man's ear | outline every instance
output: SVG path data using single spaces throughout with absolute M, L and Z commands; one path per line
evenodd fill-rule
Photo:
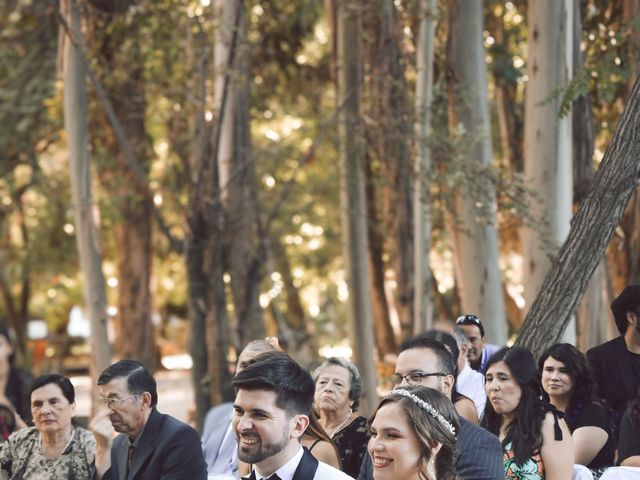
M 291 438 L 299 439 L 303 435 L 309 424 L 309 417 L 305 415 L 296 415 L 291 418 L 290 423 L 290 434 Z
M 144 405 L 150 408 L 151 408 L 152 398 L 151 394 L 148 392 L 143 392 L 140 396 Z
M 455 377 L 452 375 L 447 375 L 443 377 L 442 378 L 442 385 L 443 391 L 442 393 L 449 397 L 450 397 L 453 387 L 455 383 Z

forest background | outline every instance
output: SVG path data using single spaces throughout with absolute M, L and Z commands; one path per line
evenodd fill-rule
M 36 367 L 28 332 L 33 319 L 43 319 L 62 344 L 68 340 L 69 311 L 81 304 L 91 324 L 92 374 L 117 357 L 136 358 L 155 370 L 160 354 L 176 344 L 191 355 L 198 424 L 209 407 L 231 397 L 229 364 L 246 341 L 274 334 L 286 340 L 290 354 L 309 367 L 321 354 L 351 350 L 364 378 L 369 403 L 375 400 L 377 379 L 385 376 L 385 359 L 405 337 L 467 312 L 480 316 L 489 341 L 501 344 L 514 337 L 537 352 L 562 337 L 585 349 L 616 335 L 607 304 L 626 285 L 640 282 L 640 140 L 640 94 L 633 87 L 640 70 L 640 0 L 533 0 L 529 1 L 433 0 L 3 0 L 0 13 L 0 309 L 25 360 Z M 62 368 L 52 348 L 46 368 Z

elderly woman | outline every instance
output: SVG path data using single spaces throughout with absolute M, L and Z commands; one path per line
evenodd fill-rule
M 89 479 L 92 475 L 95 451 L 95 441 L 93 435 L 85 429 L 73 426 L 72 419 L 75 412 L 75 390 L 69 379 L 58 374 L 48 374 L 37 378 L 33 383 L 31 390 L 31 411 L 35 426 L 15 431 L 3 445 L 0 454 L 0 480 L 40 480 L 57 478 L 62 479 Z
M 339 452 L 342 471 L 355 478 L 358 476 L 361 464 L 366 451 L 369 435 L 366 418 L 356 415 L 362 391 L 362 381 L 357 368 L 351 361 L 341 358 L 331 357 L 319 366 L 313 373 L 316 388 L 314 400 L 315 408 L 319 415 L 320 424 L 332 439 Z

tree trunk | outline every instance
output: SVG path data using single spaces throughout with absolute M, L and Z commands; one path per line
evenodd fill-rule
M 571 159 L 571 116 L 560 117 L 560 96 L 549 99 L 555 90 L 566 86 L 572 76 L 573 52 L 572 45 L 573 1 L 560 2 L 533 0 L 529 3 L 528 18 L 528 79 L 525 104 L 525 180 L 527 188 L 537 196 L 530 203 L 531 214 L 538 224 L 524 226 L 523 231 L 524 260 L 525 312 L 531 306 L 532 302 L 541 291 L 541 286 L 551 266 L 552 258 L 568 234 L 572 213 L 573 189 Z M 575 343 L 575 327 L 567 331 L 566 340 Z
M 530 348 L 536 356 L 559 340 L 593 272 L 598 264 L 631 196 L 640 183 L 640 137 L 640 81 L 637 81 L 615 132 L 593 181 L 590 191 L 571 223 L 569 234 L 542 285 L 539 293 L 532 305 L 516 343 Z
M 91 346 L 92 356 L 90 372 L 93 379 L 111 363 L 111 349 L 107 338 L 106 292 L 96 229 L 94 221 L 88 134 L 86 71 L 78 49 L 69 39 L 65 37 L 64 48 L 63 86 L 64 90 L 64 120 L 69 152 L 70 172 L 74 210 L 76 238 L 81 268 L 84 278 L 83 285 L 84 299 L 88 308 L 91 325 Z M 75 37 L 78 41 L 82 42 L 81 22 L 76 0 L 67 0 L 65 15 Z
M 484 184 L 481 188 L 484 198 L 480 200 L 467 192 L 468 186 L 462 184 L 455 194 L 455 225 L 450 221 L 454 251 L 455 274 L 464 312 L 477 314 L 483 321 L 487 339 L 493 343 L 503 344 L 507 337 L 507 328 L 499 259 L 496 217 L 495 185 L 488 174 L 482 178 L 469 178 L 468 183 L 478 182 Z M 492 157 L 491 128 L 488 106 L 487 75 L 482 36 L 483 30 L 483 1 L 465 2 L 458 0 L 448 0 L 447 7 L 449 30 L 447 48 L 450 128 L 452 132 L 463 126 L 471 145 L 463 154 L 468 165 L 476 164 L 479 171 L 490 168 Z M 477 203 L 484 203 L 480 212 Z M 485 216 L 483 223 L 476 219 Z
M 420 21 L 416 56 L 417 70 L 416 76 L 415 109 L 416 122 L 414 127 L 417 157 L 415 163 L 415 170 L 413 191 L 414 221 L 414 326 L 413 333 L 417 334 L 431 328 L 433 324 L 433 306 L 430 296 L 432 281 L 429 263 L 429 255 L 431 243 L 431 198 L 429 184 L 431 165 L 431 153 L 427 141 L 431 133 L 431 106 L 433 99 L 433 75 L 436 4 L 436 0 L 420 0 Z
M 363 379 L 364 389 L 364 404 L 362 410 L 366 412 L 374 407 L 377 401 L 375 364 L 372 360 L 373 344 L 373 337 L 371 321 L 371 306 L 368 288 L 367 237 L 363 148 L 362 141 L 362 129 L 360 121 L 360 91 L 362 60 L 360 44 L 361 40 L 361 20 L 358 14 L 361 5 L 355 0 L 344 0 L 338 4 L 337 33 L 337 69 L 339 116 L 341 209 L 344 244 L 344 258 L 347 281 L 349 288 L 349 316 L 351 328 L 351 337 L 355 360 Z
M 139 15 L 121 15 L 113 17 L 105 17 L 98 27 L 104 30 L 109 27 L 114 33 L 103 39 L 100 51 L 104 56 L 108 72 L 128 71 L 126 76 L 112 75 L 108 82 L 108 95 L 112 102 L 114 112 L 120 121 L 143 178 L 139 178 L 131 168 L 125 154 L 116 136 L 105 129 L 107 146 L 116 163 L 104 176 L 109 190 L 115 200 L 118 216 L 115 227 L 115 236 L 118 261 L 118 314 L 116 323 L 116 353 L 118 357 L 138 360 L 153 372 L 156 367 L 156 347 L 154 327 L 151 322 L 152 302 L 150 286 L 153 254 L 151 215 L 152 206 L 146 192 L 142 190 L 141 185 L 146 187 L 149 164 L 150 147 L 146 132 L 145 119 L 147 105 L 145 96 L 144 61 L 140 43 L 130 38 L 140 38 L 143 19 Z
M 375 0 L 367 3 L 366 16 L 371 31 L 368 57 L 371 111 L 369 117 L 377 120 L 374 129 L 377 133 L 370 144 L 376 154 L 373 158 L 379 162 L 382 174 L 383 196 L 383 221 L 387 238 L 386 251 L 389 255 L 389 265 L 393 266 L 396 281 L 395 302 L 403 337 L 410 335 L 413 329 L 413 246 L 412 179 L 413 169 L 409 151 L 411 131 L 409 104 L 407 96 L 408 89 L 402 55 L 402 30 L 397 17 L 396 9 L 392 0 Z
M 221 23 L 216 30 L 215 60 L 216 66 L 215 99 L 217 112 L 224 111 L 218 144 L 217 159 L 221 200 L 227 212 L 225 235 L 227 242 L 226 256 L 231 280 L 231 287 L 236 323 L 237 343 L 238 347 L 245 345 L 248 341 L 266 336 L 259 299 L 259 287 L 263 268 L 258 239 L 257 226 L 258 205 L 256 199 L 256 181 L 254 164 L 251 157 L 250 116 L 250 78 L 249 47 L 247 42 L 245 14 L 242 3 L 225 1 L 219 2 Z M 223 79 L 230 77 L 234 80 L 228 84 L 224 108 L 221 103 L 222 96 L 225 92 Z
M 607 340 L 606 320 L 609 316 L 607 305 L 604 299 L 609 298 L 606 294 L 606 259 L 603 258 L 589 281 L 586 291 L 576 310 L 576 345 L 580 350 L 584 351 Z M 595 171 L 593 158 L 595 135 L 590 103 L 586 95 L 582 95 L 574 100 L 572 108 L 573 160 L 574 186 L 574 212 L 578 209 L 589 189 Z M 583 31 L 582 26 L 582 14 L 580 5 L 576 5 L 574 12 L 573 51 L 573 63 L 574 71 L 580 71 L 583 67 L 583 54 L 581 47 Z
M 369 157 L 367 154 L 365 170 L 365 187 L 367 215 L 367 227 L 369 247 L 368 251 L 370 286 L 372 306 L 372 315 L 378 358 L 382 359 L 387 354 L 396 352 L 395 335 L 390 320 L 389 306 L 386 298 L 385 281 L 385 271 L 383 257 L 384 246 L 383 236 L 380 231 L 381 226 L 376 205 L 376 189 Z

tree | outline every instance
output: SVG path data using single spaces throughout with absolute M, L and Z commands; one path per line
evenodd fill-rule
M 369 274 L 366 253 L 368 248 L 367 239 L 364 168 L 362 137 L 362 126 L 360 122 L 360 89 L 362 66 L 362 59 L 360 47 L 361 31 L 360 4 L 355 0 L 346 0 L 339 3 L 337 11 L 337 66 L 338 100 L 340 106 L 345 106 L 341 110 L 339 116 L 341 200 L 344 258 L 349 288 L 349 316 L 351 328 L 351 338 L 356 361 L 361 373 L 365 387 L 365 409 L 372 408 L 377 400 L 375 368 L 371 359 L 373 348 L 373 340 L 371 320 L 371 307 L 368 289 Z
M 524 262 L 525 308 L 529 307 L 540 290 L 551 265 L 552 258 L 568 234 L 572 213 L 573 188 L 571 154 L 571 117 L 560 111 L 561 99 L 557 91 L 567 85 L 572 76 L 573 54 L 572 45 L 573 1 L 555 2 L 534 0 L 529 3 L 528 16 L 528 52 L 527 67 L 528 81 L 525 100 L 524 175 L 526 186 L 537 195 L 529 207 L 539 225 L 525 225 L 522 232 Z M 568 333 L 567 341 L 575 342 L 575 328 Z
M 105 128 L 95 128 L 94 143 L 104 146 L 106 157 L 100 163 L 101 174 L 100 178 L 110 192 L 116 215 L 114 227 L 118 273 L 118 314 L 116 320 L 116 353 L 121 358 L 137 359 L 152 371 L 156 368 L 156 347 L 154 327 L 151 322 L 152 308 L 152 297 L 150 287 L 153 254 L 152 233 L 152 202 L 147 192 L 149 164 L 152 153 L 146 126 L 146 115 L 147 105 L 145 81 L 146 58 L 143 39 L 149 11 L 131 9 L 134 2 L 130 2 L 128 11 L 115 15 L 94 15 L 92 37 L 97 58 L 104 67 L 101 76 L 114 111 L 126 135 L 129 146 L 139 168 L 136 172 L 131 168 L 118 138 L 108 126 L 108 118 L 94 119 L 94 125 Z
M 458 0 L 450 0 L 447 5 L 449 29 L 447 45 L 450 131 L 454 137 L 459 130 L 464 130 L 466 144 L 461 147 L 461 167 L 477 173 L 468 176 L 463 185 L 459 185 L 454 194 L 454 217 L 449 221 L 454 253 L 454 262 L 456 278 L 464 312 L 477 314 L 485 325 L 488 339 L 496 343 L 505 343 L 507 335 L 503 292 L 499 264 L 496 219 L 495 183 L 488 172 L 492 159 L 491 126 L 488 107 L 487 72 L 482 41 L 483 23 L 483 2 L 462 2 Z
M 98 374 L 111 363 L 110 345 L 107 341 L 107 320 L 105 283 L 101 263 L 101 258 L 93 215 L 94 211 L 91 183 L 91 173 L 89 153 L 86 74 L 86 65 L 78 45 L 82 45 L 81 20 L 76 0 L 68 0 L 63 7 L 67 20 L 63 59 L 64 114 L 69 153 L 70 171 L 76 228 L 76 238 L 81 267 L 84 277 L 84 298 L 89 311 L 91 326 L 91 336 L 92 356 L 91 371 L 93 378 L 97 378 Z
M 588 281 L 601 258 L 630 198 L 640 183 L 640 140 L 637 135 L 640 130 L 640 78 L 635 84 L 611 142 L 607 148 L 599 168 L 595 175 L 589 192 L 573 220 L 566 240 L 562 246 L 531 307 L 518 337 L 517 344 L 530 348 L 536 356 L 561 338 L 563 331 L 568 324 Z
M 415 104 L 415 132 L 417 157 L 415 161 L 414 200 L 414 318 L 414 333 L 417 334 L 433 326 L 433 309 L 430 299 L 430 293 L 432 281 L 429 265 L 429 254 L 431 243 L 431 233 L 429 177 L 431 166 L 430 149 L 427 142 L 431 126 L 431 107 L 433 95 L 433 71 L 436 4 L 435 0 L 421 0 L 420 5 L 420 18 L 416 57 L 417 69 Z

